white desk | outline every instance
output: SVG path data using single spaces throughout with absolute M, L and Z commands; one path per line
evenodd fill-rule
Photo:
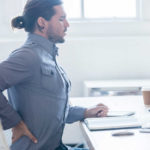
M 139 129 L 127 129 L 134 132 L 134 136 L 114 137 L 110 134 L 115 131 L 114 130 L 96 131 L 89 131 L 87 127 L 86 127 L 84 123 L 80 123 L 81 128 L 85 139 L 90 149 L 91 150 L 150 150 L 150 133 L 141 133 L 140 134 Z M 110 109 L 111 110 L 119 110 L 117 111 L 123 110 L 136 111 L 137 113 L 138 118 L 143 121 L 145 120 L 150 122 L 150 115 L 145 108 L 143 104 L 143 100 L 141 96 L 120 96 L 114 97 L 102 97 L 94 98 L 96 97 L 84 98 L 71 98 L 71 102 L 73 105 L 84 106 L 92 106 L 100 102 L 106 104 Z

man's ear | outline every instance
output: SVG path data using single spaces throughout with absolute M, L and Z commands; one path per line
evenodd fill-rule
M 40 31 L 42 31 L 46 26 L 47 22 L 43 17 L 39 17 L 37 20 L 37 26 Z

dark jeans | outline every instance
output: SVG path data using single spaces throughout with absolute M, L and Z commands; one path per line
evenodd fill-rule
M 62 143 L 61 142 L 60 146 L 55 149 L 56 150 L 68 150 L 68 148 Z
M 77 148 L 73 147 L 75 148 L 68 147 L 68 148 L 63 144 L 61 143 L 59 147 L 54 150 L 87 150 L 89 149 L 81 148 Z

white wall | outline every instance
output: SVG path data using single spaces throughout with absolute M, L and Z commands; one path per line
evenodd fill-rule
M 68 39 L 66 45 L 61 46 L 60 55 L 60 60 L 62 64 L 65 68 L 69 75 L 72 81 L 72 96 L 83 96 L 83 81 L 86 80 L 112 79 L 130 79 L 137 78 L 135 79 L 142 78 L 150 78 L 150 40 L 150 36 L 125 36 L 119 37 L 121 36 L 113 37 L 87 37 Z
M 150 62 L 149 58 L 150 54 L 150 6 L 150 0 L 141 0 L 140 18 L 137 20 L 115 21 L 116 20 L 90 21 L 86 20 L 81 23 L 80 21 L 76 22 L 71 22 L 68 30 L 68 34 L 66 38 L 66 43 L 58 46 L 60 47 L 59 54 L 60 52 L 59 60 L 62 65 L 65 69 L 69 76 L 72 82 L 72 91 L 71 96 L 83 96 L 83 81 L 86 80 L 113 79 L 120 79 L 143 78 L 150 78 L 150 73 L 149 66 Z M 0 50 L 1 48 L 0 60 L 6 58 L 11 50 L 18 47 L 22 43 L 25 38 L 24 32 L 15 30 L 15 34 L 11 29 L 9 24 L 10 20 L 6 21 L 6 17 L 4 22 L 0 21 L 1 26 L 0 31 Z
M 72 83 L 72 96 L 83 96 L 83 81 L 86 80 L 116 79 L 137 79 L 150 78 L 150 42 L 150 0 L 141 0 L 140 16 L 137 20 L 115 21 L 116 20 L 90 21 L 86 20 L 81 23 L 79 22 L 72 22 L 69 30 L 68 31 L 68 36 L 65 44 L 60 46 L 60 55 L 59 60 L 66 70 L 71 79 Z

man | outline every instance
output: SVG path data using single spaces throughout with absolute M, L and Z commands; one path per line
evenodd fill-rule
M 101 117 L 106 116 L 108 109 L 105 105 L 99 104 L 93 108 L 71 107 L 68 103 L 68 98 L 70 87 L 70 82 L 64 70 L 57 64 L 56 57 L 58 50 L 55 44 L 64 42 L 64 37 L 69 26 L 69 25 L 66 19 L 66 15 L 62 7 L 62 2 L 59 0 L 29 0 L 26 4 L 22 16 L 17 17 L 12 20 L 12 27 L 20 29 L 24 28 L 26 32 L 29 32 L 27 40 L 23 46 L 12 53 L 9 58 L 0 64 L 0 115 L 4 129 L 7 129 L 13 127 L 12 131 L 13 131 L 12 143 L 11 150 L 60 150 L 67 149 L 61 140 L 65 123 L 70 123 L 90 117 Z M 2 92 L 4 89 L 8 89 L 9 105 Z

